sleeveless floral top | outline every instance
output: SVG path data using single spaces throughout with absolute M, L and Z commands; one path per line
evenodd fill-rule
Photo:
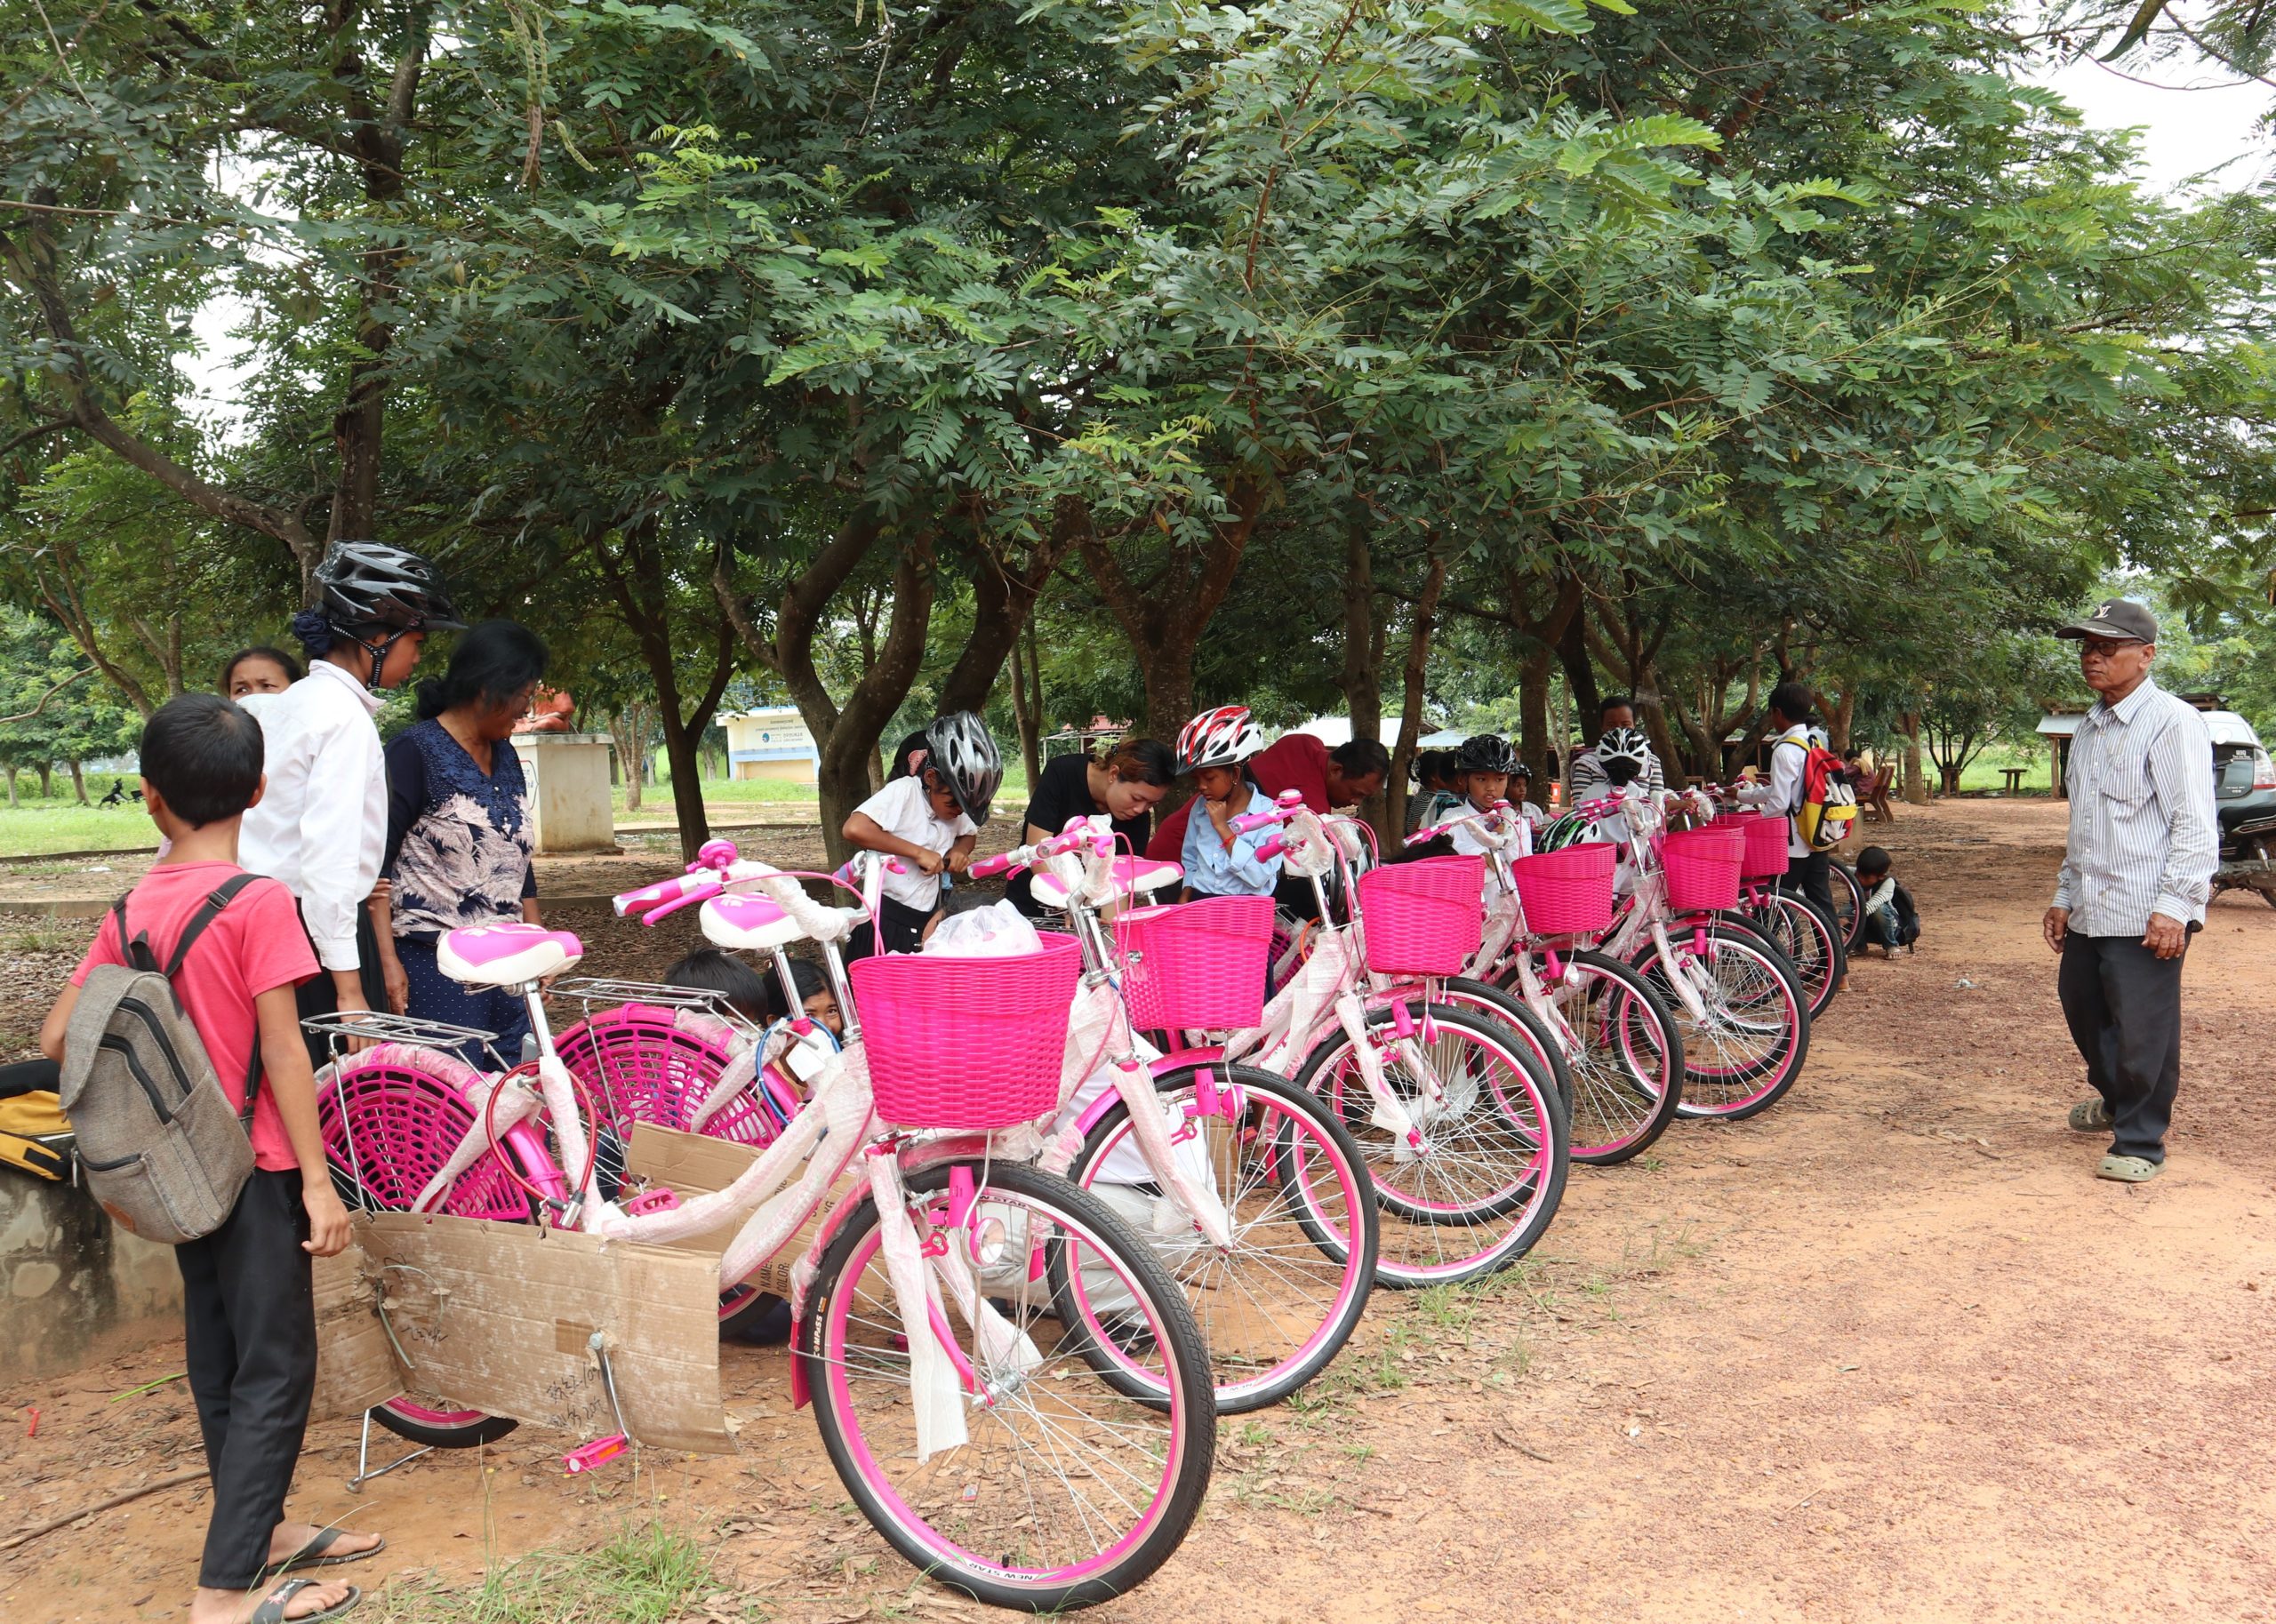
M 534 838 L 520 757 L 509 740 L 493 745 L 493 771 L 487 776 L 437 718 L 413 724 L 387 747 L 389 785 L 389 860 L 386 871 L 393 881 L 393 933 L 398 937 L 434 936 L 453 929 L 520 916 L 522 899 L 535 893 L 530 856 Z

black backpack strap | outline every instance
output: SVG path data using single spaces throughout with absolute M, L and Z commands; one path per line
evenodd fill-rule
M 236 896 L 260 877 L 248 873 L 240 873 L 232 876 L 210 894 L 184 927 L 163 972 L 171 980 L 180 971 L 190 948 L 204 932 Z
M 126 914 L 126 904 L 130 892 L 116 899 L 110 914 L 116 924 L 122 964 L 131 968 L 141 971 L 155 971 L 160 967 L 146 936 L 130 936 Z

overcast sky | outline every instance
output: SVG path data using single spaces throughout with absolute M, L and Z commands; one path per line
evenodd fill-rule
M 2102 128 L 2141 127 L 2142 179 L 2154 189 L 2237 190 L 2266 180 L 2276 171 L 2276 137 L 2257 128 L 2276 99 L 2276 88 L 2249 79 L 2239 84 L 2233 72 L 2216 67 L 2190 67 L 2174 63 L 2120 71 L 2083 60 L 2040 78 Z M 201 412 L 221 424 L 232 423 L 236 416 L 232 398 L 239 372 L 236 351 L 227 332 L 243 314 L 233 299 L 209 301 L 194 318 L 193 327 L 205 354 L 183 360 Z

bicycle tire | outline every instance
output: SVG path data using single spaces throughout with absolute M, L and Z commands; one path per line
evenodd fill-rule
M 1815 900 L 1780 884 L 1766 889 L 1758 899 L 1735 911 L 1778 948 L 1793 967 L 1809 1001 L 1812 1018 L 1822 1015 L 1839 992 L 1847 971 L 1847 955 L 1837 929 Z
M 974 1172 L 982 1205 L 1022 1220 L 1061 1280 L 1051 1295 L 1061 1332 L 1044 1365 L 1019 1372 L 980 1352 L 965 1322 L 975 1367 L 994 1375 L 990 1400 L 965 1406 L 974 1441 L 919 1462 L 900 1442 L 872 1447 L 888 1421 L 899 1430 L 910 1414 L 906 1341 L 894 1345 L 897 1310 L 889 1288 L 868 1297 L 884 1310 L 871 1336 L 850 1341 L 848 1324 L 866 1300 L 860 1286 L 874 1265 L 883 1274 L 875 1202 L 866 1197 L 848 1216 L 825 1252 L 798 1332 L 797 1348 L 825 1449 L 855 1506 L 898 1553 L 935 1581 L 990 1605 L 1042 1613 L 1095 1604 L 1128 1592 L 1166 1563 L 1189 1532 L 1210 1483 L 1216 1425 L 1206 1353 L 1182 1292 L 1143 1242 L 1097 1199 L 1066 1180 L 1017 1163 L 962 1163 Z M 1153 1460 L 1134 1439 L 1160 1437 L 1164 1453 L 1142 1472 L 1113 1458 L 1113 1468 L 1149 1496 L 1142 1518 L 1117 1539 L 1078 1561 L 1033 1566 L 1054 1508 L 1038 1505 L 1023 1465 L 1011 1488 L 1012 1466 L 983 1469 L 981 1438 L 1009 1433 L 1009 1418 L 1054 1407 L 1052 1452 L 1065 1456 L 1077 1427 L 1096 1421 L 1069 1399 L 1074 1392 L 1125 1419 L 1105 1425 L 1102 1462 L 1132 1449 L 1142 1461 Z M 1108 1331 L 1073 1298 L 1069 1278 L 1094 1268 L 1109 1268 L 1126 1289 L 1164 1368 L 1164 1403 L 1126 1398 L 1097 1379 L 1081 1344 Z M 948 1189 L 950 1164 L 938 1164 L 907 1175 L 912 1205 Z M 887 1471 L 931 1477 L 926 1515 Z M 1076 1540 L 1097 1547 L 1102 1508 L 1078 1515 Z M 855 1380 L 878 1384 L 876 1408 L 854 1404 Z M 1009 1512 L 1000 1536 L 975 1527 L 982 1516 Z M 1088 1461 L 1077 1469 L 1088 1479 L 1106 1480 Z M 1076 1493 L 1065 1470 L 1054 1471 L 1060 1484 Z M 985 1540 L 992 1559 L 966 1542 Z
M 1573 1100 L 1573 1083 L 1568 1063 L 1559 1044 L 1535 1012 L 1506 990 L 1487 980 L 1463 976 L 1439 978 L 1429 983 L 1429 1001 L 1470 1009 L 1505 1028 L 1521 1042 L 1541 1081 L 1555 1084 L 1569 1113 Z M 1402 998 L 1409 1002 L 1424 996 L 1425 982 L 1399 982 L 1382 992 L 1368 994 L 1368 1004 Z
M 1719 918 L 1709 931 L 1710 956 L 1716 961 L 1703 996 L 1711 1018 L 1707 1023 L 1693 1022 L 1679 995 L 1664 996 L 1686 1045 L 1685 1095 L 1677 1113 L 1686 1118 L 1744 1119 L 1769 1108 L 1791 1088 L 1807 1060 L 1811 1026 L 1806 997 L 1791 969 L 1772 948 L 1751 932 L 1734 930 Z M 1666 980 L 1671 972 L 1659 963 L 1657 944 L 1647 941 L 1631 964 L 1647 978 Z M 1759 1051 L 1735 1063 L 1730 1060 L 1735 1042 Z M 1744 979 L 1735 986 L 1726 983 L 1734 964 Z M 1671 939 L 1680 955 L 1691 958 L 1690 948 Z
M 1535 1070 L 1524 1045 L 1511 1041 L 1508 1028 L 1471 1011 L 1427 1004 L 1416 1024 L 1432 1034 L 1434 1068 L 1456 1081 L 1436 1124 L 1423 1156 L 1372 1124 L 1373 1101 L 1351 1062 L 1350 1037 L 1337 1028 L 1306 1057 L 1294 1080 L 1328 1100 L 1360 1145 L 1375 1187 L 1382 1221 L 1376 1284 L 1401 1289 L 1459 1283 L 1497 1272 L 1530 1251 L 1553 1220 L 1565 1188 L 1569 1162 L 1568 1128 L 1561 1098 Z M 1419 1083 L 1399 1087 L 1398 1055 L 1385 1049 L 1386 1080 L 1410 1100 L 1420 1096 Z M 1484 1170 L 1479 1187 L 1465 1191 L 1456 1181 L 1471 1165 Z M 1370 1010 L 1369 1028 L 1391 1024 L 1392 1009 Z M 1490 1095 L 1494 1108 L 1477 1108 Z
M 1838 857 L 1829 859 L 1829 874 L 1834 902 L 1835 919 L 1843 934 L 1846 951 L 1855 953 L 1863 946 L 1865 925 L 1864 892 L 1853 868 Z
M 1155 1242 L 1166 1265 L 1185 1285 L 1208 1349 L 1215 1400 L 1220 1414 L 1245 1412 L 1277 1402 L 1317 1376 L 1344 1346 L 1364 1311 L 1377 1263 L 1378 1226 L 1374 1188 L 1358 1143 L 1326 1104 L 1286 1078 L 1253 1067 L 1213 1065 L 1221 1087 L 1238 1086 L 1247 1102 L 1230 1156 L 1213 1141 L 1210 1159 L 1237 1229 L 1232 1257 L 1214 1257 L 1197 1236 L 1165 1236 L 1124 1214 L 1134 1230 Z M 1101 1191 L 1101 1172 L 1129 1135 L 1129 1108 L 1118 1100 L 1094 1123 L 1068 1173 L 1072 1181 L 1123 1212 L 1116 1195 Z M 1156 1076 L 1157 1096 L 1174 1101 L 1194 1093 L 1199 1063 Z M 1151 1390 L 1141 1372 L 1110 1356 L 1097 1367 L 1110 1384 L 1132 1394 Z M 1326 1304 L 1308 1309 L 1286 1295 L 1302 1285 L 1314 1256 L 1334 1271 L 1320 1274 Z M 1252 1160 L 1273 1192 L 1238 1181 L 1242 1164 Z M 1258 1350 L 1288 1336 L 1299 1339 L 1292 1354 L 1267 1357 Z M 1255 1269 L 1243 1271 L 1237 1260 L 1255 1236 Z M 1143 1200 L 1163 1200 L 1151 1185 L 1123 1185 Z M 1326 1190 L 1305 1175 L 1312 1162 L 1325 1167 Z M 1215 1131 L 1189 1111 L 1186 1122 L 1200 1133 Z M 1271 1290 L 1277 1282 L 1286 1308 L 1278 1308 Z M 1277 1223 L 1268 1209 L 1277 1204 L 1286 1215 Z M 1242 1147 L 1261 1146 L 1253 1159 Z
M 1620 1041 L 1613 1043 L 1607 1031 L 1602 1060 L 1587 1053 L 1572 1058 L 1575 1092 L 1570 1129 L 1571 1159 L 1588 1165 L 1610 1166 L 1629 1161 L 1655 1143 L 1679 1115 L 1686 1077 L 1682 1036 L 1664 1001 L 1644 975 L 1615 957 L 1593 949 L 1577 949 L 1567 956 L 1573 970 L 1618 987 L 1620 1003 L 1609 1013 L 1619 1023 Z M 1565 1017 L 1583 1042 L 1599 1021 L 1593 1013 L 1575 1021 L 1569 1010 Z M 1623 1103 L 1639 1097 L 1648 1102 L 1640 1112 Z M 1561 989 L 1551 984 L 1552 998 Z

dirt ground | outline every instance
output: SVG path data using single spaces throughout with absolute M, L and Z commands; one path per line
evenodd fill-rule
M 1142 1592 L 1095 1613 L 1102 1620 L 1372 1621 L 1406 1614 L 1591 1620 L 2276 1619 L 2275 1151 L 2262 1113 L 2276 1036 L 2276 914 L 2254 898 L 2218 902 L 2187 966 L 2184 1089 L 2168 1173 L 2141 1188 L 2095 1181 L 2098 1143 L 2065 1132 L 2061 1113 L 2082 1090 L 2037 929 L 2063 837 L 2058 805 L 1980 800 L 1901 812 L 1879 838 L 1920 901 L 1927 936 L 1914 959 L 1864 962 L 1816 1031 L 1807 1073 L 1784 1103 L 1751 1123 L 1679 1128 L 1635 1165 L 1575 1172 L 1561 1213 L 1536 1260 L 1480 1292 L 1374 1297 L 1358 1336 L 1328 1375 L 1286 1407 L 1227 1421 L 1210 1504 L 1181 1555 Z M 745 1423 L 738 1459 L 663 1458 L 567 1481 L 557 1463 L 565 1441 L 525 1428 L 481 1454 L 432 1455 L 350 1497 L 356 1431 L 339 1423 L 313 1431 L 292 1515 L 384 1531 L 392 1548 L 359 1581 L 459 1587 L 524 1550 L 595 1544 L 631 1519 L 659 1516 L 711 1544 L 717 1578 L 686 1618 L 975 1617 L 981 1610 L 920 1583 L 849 1513 L 807 1418 L 791 1412 L 779 1351 L 725 1350 L 727 1404 Z M 180 1384 L 112 1399 L 179 1366 L 163 1343 L 58 1380 L 1 1385 L 0 1530 L 28 1525 L 196 1462 L 193 1423 Z M 191 1487 L 102 1513 L 0 1556 L 0 1613 L 20 1623 L 178 1616 L 201 1534 L 204 1491 Z M 19 958 L 6 967 L 0 1032 L 20 1032 L 35 970 Z M 622 952 L 626 927 L 593 921 L 594 938 Z

